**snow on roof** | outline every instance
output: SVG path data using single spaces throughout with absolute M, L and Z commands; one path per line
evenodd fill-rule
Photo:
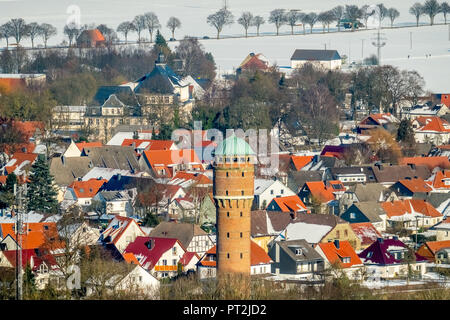
M 267 179 L 255 179 L 254 182 L 254 193 L 255 195 L 259 195 L 261 194 L 274 183 L 275 183 L 275 180 Z
M 309 243 L 319 243 L 321 240 L 332 228 L 331 226 L 323 225 L 309 224 L 301 222 L 293 223 L 289 224 L 285 230 L 286 232 L 286 240 L 298 240 L 305 239 Z M 279 235 L 276 240 L 280 240 L 282 239 Z
M 132 172 L 128 170 L 114 169 L 111 168 L 93 167 L 87 174 L 83 176 L 82 181 L 87 181 L 93 178 L 97 179 L 100 178 L 104 179 L 109 180 L 114 176 L 120 174 L 123 176 L 140 177 L 144 176 L 145 172 L 134 173 L 130 173 Z

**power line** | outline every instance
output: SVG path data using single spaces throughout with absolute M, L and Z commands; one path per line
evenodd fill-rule
M 373 38 L 374 42 L 373 40 L 372 45 L 376 47 L 377 49 L 378 66 L 381 62 L 381 48 L 385 46 L 386 45 L 386 41 L 387 39 L 383 36 L 385 35 L 380 32 L 380 28 L 378 28 L 378 31 L 376 35 L 376 38 Z

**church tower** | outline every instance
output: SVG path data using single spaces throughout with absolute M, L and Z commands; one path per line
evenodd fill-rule
M 254 194 L 254 170 L 255 154 L 249 145 L 242 139 L 235 136 L 231 136 L 223 141 L 215 150 L 214 169 L 214 185 L 213 194 L 216 206 L 217 238 L 217 275 L 236 273 L 250 275 L 251 264 L 250 251 L 250 244 L 251 210 Z

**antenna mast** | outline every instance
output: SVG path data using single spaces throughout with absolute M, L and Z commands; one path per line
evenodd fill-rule
M 22 220 L 23 202 L 23 198 L 22 188 L 16 184 L 14 186 L 14 194 L 16 197 L 16 258 L 16 300 L 22 300 L 23 296 L 23 281 L 22 258 L 22 250 L 23 242 L 22 244 L 23 232 Z

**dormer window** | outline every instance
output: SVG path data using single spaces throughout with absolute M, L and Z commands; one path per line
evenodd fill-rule
M 296 250 L 295 248 L 295 254 L 298 255 L 302 255 L 302 249 L 301 248 L 297 248 Z
M 342 262 L 343 263 L 350 263 L 350 257 L 343 257 L 341 258 Z

